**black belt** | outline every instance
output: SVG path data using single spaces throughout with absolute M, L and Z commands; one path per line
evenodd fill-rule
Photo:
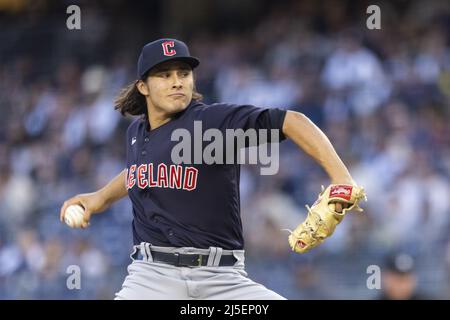
M 195 254 L 166 253 L 164 252 L 152 251 L 151 254 L 152 254 L 153 262 L 160 262 L 172 265 L 179 267 L 185 266 L 186 267 L 195 267 L 206 266 L 208 261 L 209 255 Z M 219 266 L 232 266 L 237 262 L 236 258 L 232 255 L 222 255 L 219 262 Z M 144 260 L 144 258 L 138 249 L 135 255 L 135 259 Z

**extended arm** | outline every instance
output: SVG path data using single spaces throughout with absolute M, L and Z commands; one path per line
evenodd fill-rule
M 322 166 L 329 176 L 333 184 L 355 184 L 348 170 L 336 152 L 326 135 L 311 121 L 307 117 L 301 113 L 291 111 L 287 111 L 282 130 L 285 136 L 289 138 L 300 147 L 320 165 Z
M 60 220 L 64 222 L 64 215 L 67 208 L 71 205 L 79 204 L 85 209 L 84 216 L 84 222 L 82 226 L 84 228 L 88 226 L 91 214 L 99 213 L 107 209 L 115 202 L 127 195 L 126 182 L 125 184 L 126 176 L 126 171 L 125 169 L 111 180 L 107 185 L 95 192 L 82 194 L 77 195 L 64 202 L 64 203 L 60 211 Z
M 321 165 L 328 174 L 332 182 L 329 186 L 320 193 L 318 198 L 311 207 L 307 206 L 308 211 L 308 215 L 305 221 L 294 229 L 289 236 L 288 240 L 292 250 L 299 253 L 304 253 L 315 247 L 332 235 L 337 225 L 341 222 L 347 211 L 353 210 L 362 211 L 358 204 L 361 200 L 366 198 L 365 193 L 363 188 L 356 185 L 351 176 L 347 168 L 337 154 L 334 148 L 325 134 L 304 115 L 298 112 L 288 111 L 283 124 L 283 131 L 284 135 L 292 140 L 318 163 Z

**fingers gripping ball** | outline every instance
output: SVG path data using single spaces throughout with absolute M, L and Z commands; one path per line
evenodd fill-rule
M 84 209 L 82 206 L 78 205 L 72 205 L 67 208 L 65 212 L 64 219 L 65 223 L 72 228 L 81 228 L 84 221 Z
M 317 246 L 323 242 L 328 237 L 332 235 L 337 225 L 340 223 L 347 212 L 352 210 L 363 211 L 358 204 L 362 199 L 367 200 L 366 195 L 363 188 L 353 185 L 332 184 L 325 189 L 322 186 L 322 191 L 312 207 L 306 206 L 308 213 L 306 220 L 295 229 L 290 235 L 288 239 L 291 249 L 298 253 L 304 253 Z M 341 203 L 343 208 L 341 212 L 336 212 L 336 203 Z

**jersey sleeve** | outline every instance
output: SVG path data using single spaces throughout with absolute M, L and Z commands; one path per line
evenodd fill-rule
M 205 110 L 203 120 L 207 128 L 216 128 L 222 131 L 229 129 L 241 129 L 245 130 L 252 129 L 265 129 L 269 130 L 274 129 L 279 130 L 279 141 L 286 139 L 282 131 L 283 124 L 287 111 L 279 108 L 262 108 L 249 105 L 214 104 Z
M 134 147 L 133 146 L 134 144 L 133 139 L 137 138 L 138 132 L 138 127 L 142 119 L 138 118 L 132 121 L 129 125 L 126 131 L 125 137 L 126 157 L 126 167 L 129 167 L 131 163 L 133 163 L 136 159 L 137 155 L 136 150 L 138 150 Z

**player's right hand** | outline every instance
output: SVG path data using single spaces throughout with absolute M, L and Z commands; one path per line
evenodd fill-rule
M 103 211 L 105 208 L 105 203 L 102 197 L 98 193 L 94 192 L 95 193 L 90 193 L 80 194 L 73 197 L 65 201 L 62 206 L 60 210 L 60 221 L 63 222 L 65 213 L 67 208 L 71 205 L 81 205 L 84 209 L 84 221 L 81 228 L 85 228 L 89 226 L 89 222 L 90 218 L 93 213 L 97 213 Z

